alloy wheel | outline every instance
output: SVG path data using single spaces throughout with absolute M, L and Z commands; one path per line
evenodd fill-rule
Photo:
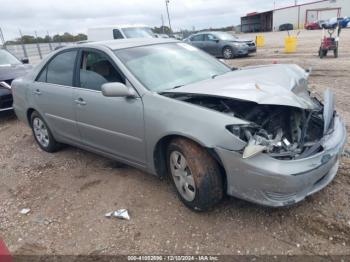
M 48 130 L 45 124 L 40 118 L 37 117 L 33 119 L 33 128 L 35 136 L 40 145 L 44 147 L 48 147 L 50 141 L 48 133 Z

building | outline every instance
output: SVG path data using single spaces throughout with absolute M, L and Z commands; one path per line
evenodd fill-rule
M 296 5 L 259 13 L 256 12 L 248 14 L 241 18 L 241 32 L 260 32 L 277 31 L 280 25 L 287 23 L 293 24 L 295 29 L 302 29 L 307 22 L 311 22 L 319 20 L 326 20 L 335 17 L 339 17 L 350 16 L 350 0 L 321 0 L 308 3 Z

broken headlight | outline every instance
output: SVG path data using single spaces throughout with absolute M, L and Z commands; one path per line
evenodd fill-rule
M 275 154 L 284 156 L 285 155 L 296 154 L 301 152 L 297 148 L 297 144 L 293 144 L 285 137 L 281 128 L 278 128 L 274 134 L 268 132 L 264 129 L 257 125 L 251 124 L 253 125 L 231 125 L 226 127 L 230 132 L 239 138 L 247 143 L 246 147 L 244 148 L 242 158 L 248 158 L 258 154 L 264 152 L 274 155 Z

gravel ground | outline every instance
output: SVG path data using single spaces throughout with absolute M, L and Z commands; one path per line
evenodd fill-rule
M 144 173 L 135 169 L 75 148 L 68 147 L 55 154 L 49 154 L 41 151 L 35 143 L 29 128 L 10 114 L 1 114 L 0 122 L 0 236 L 6 243 L 13 254 L 231 254 L 269 255 L 290 254 L 350 254 L 350 178 L 349 171 L 350 163 L 349 154 L 343 158 L 337 177 L 327 188 L 292 207 L 274 209 L 262 207 L 233 198 L 228 197 L 212 211 L 204 213 L 194 213 L 180 203 L 170 182 Z M 317 52 L 322 31 L 301 32 L 299 36 L 299 46 L 296 54 L 283 54 L 283 38 L 285 33 L 266 33 L 266 47 L 259 50 L 257 54 L 250 57 L 228 61 L 232 66 L 240 66 L 273 63 L 296 63 L 306 68 L 313 67 L 313 73 L 310 79 L 310 87 L 320 94 L 326 87 L 332 87 L 337 96 L 337 108 L 348 124 L 350 120 L 350 93 L 348 89 L 350 81 L 350 30 L 343 30 L 339 59 L 330 58 L 318 59 Z M 105 213 L 120 208 L 128 208 L 131 217 L 130 221 L 103 218 Z M 30 214 L 20 215 L 21 208 L 31 208 Z

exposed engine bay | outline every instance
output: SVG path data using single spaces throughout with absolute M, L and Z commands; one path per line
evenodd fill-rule
M 268 153 L 271 157 L 282 160 L 288 160 L 305 158 L 323 150 L 320 139 L 324 136 L 324 126 L 323 105 L 316 98 L 312 98 L 317 106 L 314 110 L 278 105 L 263 105 L 248 101 L 219 97 L 188 94 L 166 94 L 167 96 L 214 110 L 248 121 L 251 124 L 242 126 L 234 125 L 226 127 L 229 131 L 248 144 L 242 152 L 244 158 L 251 157 L 262 152 Z

